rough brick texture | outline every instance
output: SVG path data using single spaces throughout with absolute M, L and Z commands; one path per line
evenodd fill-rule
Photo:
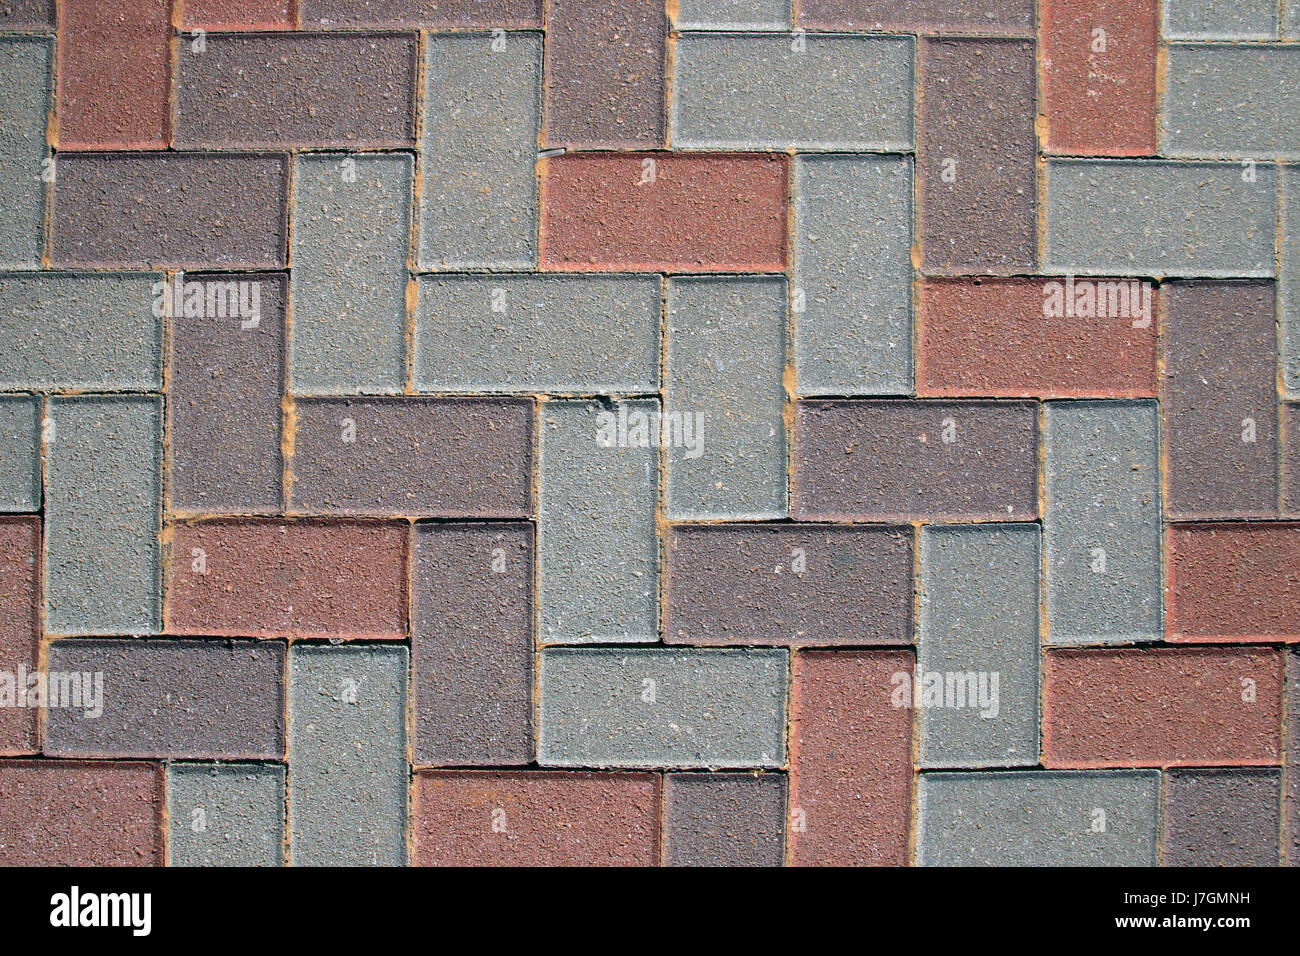
M 15 682 L 9 693 L 16 693 L 18 668 L 36 669 L 40 636 L 40 518 L 25 517 L 0 517 L 0 669 L 12 675 Z M 32 753 L 37 749 L 37 708 L 0 707 L 0 755 Z

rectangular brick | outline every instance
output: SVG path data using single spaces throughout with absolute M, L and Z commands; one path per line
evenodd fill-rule
M 284 389 L 286 283 L 283 274 L 223 274 L 186 277 L 180 291 L 200 293 L 205 297 L 201 315 L 172 314 L 169 320 L 171 359 L 168 384 L 169 503 L 174 512 L 276 513 L 282 509 L 281 400 Z M 207 305 L 209 300 L 218 307 L 215 315 Z
M 1283 5 L 1280 15 L 1280 34 L 1285 39 L 1300 39 L 1300 0 L 1283 0 Z
M 1231 769 L 1210 770 L 1171 770 L 1163 776 L 1161 866 L 1277 866 L 1280 861 L 1279 835 L 1281 823 L 1281 769 Z
M 780 272 L 786 268 L 787 157 L 768 154 L 577 153 L 545 159 L 542 169 L 542 201 L 541 261 L 543 269 L 577 271 Z
M 920 710 L 919 764 L 923 767 L 989 767 L 1032 766 L 1038 763 L 1039 695 L 1039 531 L 1033 524 L 987 524 L 951 527 L 923 526 L 920 531 L 920 585 L 917 631 L 919 681 L 898 682 L 893 691 L 911 697 L 912 705 Z
M 1174 283 L 1168 284 L 1163 328 L 1163 432 L 1168 457 L 1166 468 L 1166 512 L 1175 517 L 1275 517 L 1278 506 L 1278 468 L 1275 295 L 1272 283 Z
M 920 284 L 917 309 L 918 343 L 917 390 L 919 394 L 1024 397 L 1154 397 L 1156 393 L 1156 343 L 1158 292 L 1149 282 L 1130 279 L 1092 281 L 1067 278 L 1064 282 L 1046 278 L 970 279 L 927 279 Z
M 27 269 L 39 268 L 44 248 L 44 227 L 45 185 L 42 180 L 49 151 L 46 141 L 46 129 L 50 110 L 51 66 L 53 58 L 50 41 L 44 38 L 4 37 L 0 39 L 0 71 L 6 78 L 5 88 L 0 94 L 0 175 L 0 200 L 7 211 L 0 225 L 0 264 Z M 0 18 L 0 29 L 8 28 L 6 21 Z
M 792 0 L 677 0 L 674 26 L 680 30 L 711 29 L 726 30 L 788 29 L 791 24 Z
M 794 287 L 794 359 L 799 394 L 910 394 L 912 390 L 912 212 L 913 166 L 911 157 L 819 156 L 796 156 L 794 171 L 793 283 Z
M 487 34 L 426 36 L 424 118 L 422 129 L 419 262 L 422 269 L 446 270 L 459 268 L 532 269 L 536 263 L 538 206 L 535 166 L 541 115 L 542 40 L 539 34 L 519 33 L 505 36 L 505 49 L 495 49 L 501 39 Z
M 1035 0 L 988 0 L 973 4 L 964 0 L 802 0 L 798 4 L 798 25 L 808 29 L 931 33 L 954 32 L 964 34 L 992 33 L 1031 36 L 1033 32 Z
M 463 517 L 528 517 L 531 513 L 534 410 L 532 399 L 399 397 L 371 399 L 304 399 L 297 401 L 289 499 L 291 511 L 316 514 L 362 514 Z
M 533 760 L 532 720 L 534 535 L 531 523 L 487 524 L 435 524 L 416 525 L 412 647 L 415 696 L 415 761 L 421 765 L 460 766 L 525 765 Z
M 777 767 L 785 765 L 785 725 L 788 652 L 784 650 L 656 649 L 553 649 L 542 651 L 539 687 L 539 764 L 546 766 L 668 768 Z
M 1033 43 L 1018 40 L 924 39 L 919 44 L 918 70 L 921 86 L 918 111 L 917 166 L 917 228 L 921 245 L 921 268 L 928 274 L 977 273 L 1008 274 L 1033 270 L 1036 259 L 1035 103 L 1036 73 Z
M 43 31 L 53 29 L 55 13 L 55 0 L 8 0 L 0 9 L 0 29 L 7 31 Z
M 674 773 L 664 777 L 664 863 L 670 866 L 782 866 L 784 859 L 786 798 L 786 778 L 783 774 L 719 773 Z
M 1032 772 L 996 773 L 932 773 L 919 776 L 917 862 L 924 866 L 1156 866 L 1159 774 L 1154 772 Z
M 682 644 L 854 645 L 911 644 L 913 550 L 911 529 L 830 525 L 676 525 L 668 532 L 664 641 Z
M 299 5 L 297 0 L 185 0 L 181 5 L 181 25 L 187 29 L 202 28 L 206 30 L 230 30 L 292 28 L 295 24 L 295 7 Z
M 1289 398 L 1300 397 L 1300 165 L 1280 165 L 1279 170 L 1279 221 L 1280 239 L 1277 293 L 1279 299 L 1280 355 L 1283 386 Z
M 1262 40 L 1275 38 L 1277 34 L 1275 19 L 1278 13 L 1278 3 L 1274 0 L 1236 0 L 1226 3 L 1221 0 L 1164 0 L 1163 36 L 1167 39 L 1247 39 Z
M 1284 806 L 1285 827 L 1283 834 L 1285 862 L 1291 866 L 1300 865 L 1300 652 L 1293 650 L 1286 655 L 1286 670 L 1287 708 L 1284 720 L 1287 732 L 1285 757 Z
M 40 614 L 41 525 L 39 516 L 0 517 L 0 671 L 7 672 L 8 678 L 0 674 L 0 698 L 16 697 L 19 667 L 26 667 L 30 672 L 37 668 L 41 635 Z M 37 749 L 37 708 L 0 707 L 0 755 L 31 753 Z M 7 689 L 4 685 L 7 681 L 14 682 Z
M 1029 402 L 927 401 L 897 400 L 820 400 L 796 402 L 792 464 L 792 515 L 801 519 L 903 521 L 919 517 L 953 520 L 1032 520 L 1037 517 L 1037 429 L 1035 405 Z
M 732 278 L 691 277 L 668 279 L 665 414 L 661 435 L 666 465 L 666 514 L 671 518 L 778 518 L 787 515 L 787 453 L 784 419 L 786 396 L 783 380 L 786 364 L 786 286 L 782 278 Z
M 407 525 L 387 522 L 219 519 L 171 526 L 168 579 L 167 632 L 186 635 L 321 638 L 401 639 L 406 637 Z
M 542 0 L 369 0 L 361 5 L 352 0 L 298 0 L 303 24 L 328 27 L 367 26 L 394 27 L 419 27 L 433 29 L 473 27 L 518 27 L 542 25 Z
M 1050 650 L 1046 652 L 1042 749 L 1044 765 L 1050 768 L 1209 765 L 1268 765 L 1280 762 L 1282 659 L 1280 651 L 1262 648 L 1177 648 L 1162 648 Z
M 1281 470 L 1281 509 L 1284 516 L 1295 516 L 1300 514 L 1300 403 L 1283 403 L 1282 408 L 1282 438 L 1280 444 L 1280 451 L 1282 455 Z
M 1161 141 L 1165 155 L 1204 158 L 1246 158 L 1261 156 L 1300 159 L 1300 130 L 1294 120 L 1300 109 L 1300 50 L 1292 46 L 1169 44 L 1161 121 Z
M 1202 276 L 1271 276 L 1274 272 L 1275 168 L 1261 163 L 1251 170 L 1254 182 L 1243 181 L 1243 168 L 1237 163 L 1196 163 L 1126 160 L 1051 160 L 1046 163 L 1044 257 L 1048 272 L 1103 275 Z
M 41 435 L 42 403 L 36 395 L 0 396 L 0 512 L 36 512 L 41 506 L 42 485 L 41 464 Z
M 291 382 L 295 393 L 400 392 L 406 379 L 407 263 L 412 195 L 412 159 L 404 155 L 333 155 L 298 155 L 295 166 L 292 237 L 292 289 L 293 305 Z
M 847 151 L 907 151 L 912 147 L 913 61 L 915 41 L 910 37 L 854 36 L 811 36 L 802 38 L 797 48 L 787 35 L 684 33 L 674 43 L 670 138 L 674 148 L 795 149 L 835 149 Z M 827 77 L 834 77 L 835 94 L 827 97 Z
M 45 570 L 45 630 L 55 634 L 156 634 L 160 619 L 159 541 L 161 496 L 162 399 L 152 396 L 88 396 L 50 399 L 47 408 L 54 432 L 46 447 Z
M 865 865 L 903 865 L 907 862 L 912 798 L 912 708 L 892 704 L 892 686 L 913 676 L 913 657 L 910 651 L 800 651 L 794 656 L 790 716 L 790 735 L 789 860 L 792 865 L 860 866 Z
M 574 401 L 542 404 L 538 474 L 538 575 L 539 641 L 546 643 L 658 641 L 659 548 L 655 520 L 658 486 L 659 457 L 649 424 L 659 409 L 657 401 L 640 401 L 604 404 Z
M 171 51 L 171 0 L 68 0 L 58 3 L 58 145 L 64 149 L 93 148 L 128 149 L 166 147 L 171 135 L 170 113 Z
M 16 760 L 0 762 L 0 831 L 0 866 L 160 866 L 164 863 L 163 806 L 165 800 L 162 766 L 154 763 Z
M 291 648 L 289 662 L 289 744 L 288 809 L 290 862 L 296 866 L 404 865 L 405 861 L 409 768 L 407 761 L 406 720 L 408 653 L 404 646 L 342 646 L 298 645 Z
M 414 790 L 414 863 L 421 866 L 652 866 L 658 863 L 661 795 L 659 775 L 630 773 L 425 771 L 416 774 Z
M 241 867 L 246 866 L 279 867 L 283 860 L 286 771 L 282 764 L 198 764 L 170 763 L 167 768 L 168 842 L 168 861 L 171 866 Z
M 432 391 L 626 394 L 659 390 L 661 282 L 654 276 L 465 275 L 420 277 L 416 323 L 414 380 L 417 389 Z
M 1054 644 L 1084 644 L 1158 641 L 1162 635 L 1161 529 L 1158 412 L 1154 402 L 1049 402 L 1045 407 L 1044 448 L 1047 641 Z
M 286 156 L 271 154 L 147 154 L 92 153 L 59 155 L 51 220 L 52 258 L 55 264 L 116 268 L 160 266 L 238 269 L 277 268 L 286 265 L 286 201 L 289 170 Z

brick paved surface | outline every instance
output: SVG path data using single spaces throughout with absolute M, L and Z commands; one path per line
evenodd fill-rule
M 1168 0 L 15 0 L 0 7 L 0 865 L 1280 865 L 1300 862 L 1300 2 Z

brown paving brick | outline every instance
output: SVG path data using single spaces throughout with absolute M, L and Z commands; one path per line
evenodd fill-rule
M 542 183 L 541 263 L 543 269 L 708 272 L 774 272 L 786 268 L 787 158 L 779 155 L 746 154 L 588 153 L 564 155 L 546 160 Z M 652 171 L 655 180 L 640 183 Z
M 795 654 L 791 706 L 791 760 L 789 858 L 793 865 L 902 865 L 906 863 L 912 799 L 912 709 L 891 704 L 891 694 L 900 673 L 910 682 L 915 658 L 907 651 L 820 651 Z
M 1057 153 L 1099 156 L 1147 156 L 1155 153 L 1156 69 L 1159 12 L 1157 0 L 1047 0 L 1043 5 L 1042 49 L 1045 113 L 1048 122 L 1047 149 Z
M 658 855 L 660 808 L 660 776 L 635 773 L 475 772 L 424 772 L 416 775 L 414 802 L 414 863 L 425 866 L 450 865 L 576 866 L 655 865 Z
M 1042 744 L 1044 765 L 1051 768 L 1142 767 L 1185 765 L 1266 765 L 1280 762 L 1282 655 L 1278 650 L 1258 648 L 1178 648 L 1107 650 L 1050 650 L 1046 653 Z
M 786 777 L 782 774 L 716 773 L 668 773 L 664 779 L 664 864 L 672 866 L 781 866 L 784 860 L 786 801 Z
M 1036 239 L 1035 160 L 1037 141 L 1034 129 L 1036 74 L 1033 43 L 1013 40 L 925 39 L 919 41 L 918 67 L 921 89 L 917 130 L 917 229 L 922 252 L 922 270 L 930 274 L 1000 274 L 1031 271 L 1035 262 Z
M 228 30 L 278 28 L 293 27 L 295 19 L 295 0 L 183 0 L 181 23 L 183 27 Z
M 917 390 L 920 395 L 958 395 L 1062 397 L 1150 397 L 1156 394 L 1156 289 L 1132 280 L 1087 280 L 1069 285 L 1072 301 L 1084 306 L 1085 315 L 1065 314 L 1066 282 L 1049 278 L 981 279 L 929 279 L 921 284 L 917 310 L 918 338 Z M 1079 300 L 1081 296 L 1096 295 L 1098 282 L 1122 282 L 1123 295 L 1138 307 L 1109 313 L 1104 291 L 1102 309 Z M 1150 312 L 1141 316 L 1142 291 L 1149 290 Z M 1058 310 L 1053 297 L 1058 291 L 1062 305 Z
M 366 0 L 365 4 L 353 0 L 298 0 L 304 26 L 415 26 L 429 28 L 464 27 L 525 27 L 542 25 L 542 0 Z
M 915 518 L 1031 520 L 1037 516 L 1037 426 L 1034 402 L 922 401 L 894 400 L 810 400 L 796 403 L 791 513 L 799 519 L 907 520 Z
M 671 530 L 668 543 L 667 599 L 664 633 L 666 643 L 755 645 L 910 644 L 911 639 L 913 536 L 910 528 L 768 525 L 678 525 Z
M 1162 388 L 1163 432 L 1168 458 L 1165 501 L 1167 514 L 1176 517 L 1265 517 L 1277 515 L 1277 423 L 1275 294 L 1272 282 L 1193 282 L 1170 282 L 1164 292 L 1165 315 L 1162 330 L 1164 373 Z
M 1203 770 L 1173 770 L 1164 775 L 1161 803 L 1162 834 L 1161 843 L 1161 866 L 1276 866 L 1279 861 L 1279 834 L 1281 811 L 1281 770 L 1273 768 L 1232 768 Z
M 164 800 L 164 782 L 161 764 L 125 762 L 35 761 L 0 761 L 0 866 L 124 866 L 161 865 L 165 856 L 161 819 Z
M 393 522 L 220 519 L 173 526 L 169 559 L 166 628 L 171 633 L 196 635 L 318 637 L 391 639 L 406 637 L 407 525 Z
M 0 6 L 0 30 L 11 31 L 45 30 L 53 28 L 55 15 L 55 0 L 5 0 Z
M 40 601 L 41 529 L 39 516 L 0 518 L 0 670 L 12 675 L 16 694 L 19 667 L 36 668 L 40 636 L 39 605 Z M 37 709 L 13 707 L 14 702 L 0 708 L 0 755 L 31 753 L 37 749 Z
M 1286 667 L 1287 708 L 1285 721 L 1287 730 L 1284 791 L 1284 819 L 1285 823 L 1283 847 L 1287 865 L 1300 866 L 1300 651 L 1293 650 L 1287 654 Z
M 1249 523 L 1172 524 L 1166 531 L 1167 575 L 1165 627 L 1168 639 L 1178 641 L 1300 640 L 1300 523 Z
M 279 268 L 286 263 L 287 158 L 282 155 L 85 153 L 59 156 L 52 222 L 52 257 L 55 264 L 113 267 L 162 266 L 240 268 Z
M 797 25 L 808 29 L 862 32 L 954 32 L 966 34 L 987 33 L 1032 36 L 1034 23 L 1034 0 L 983 0 L 977 4 L 969 0 L 801 0 L 797 4 Z

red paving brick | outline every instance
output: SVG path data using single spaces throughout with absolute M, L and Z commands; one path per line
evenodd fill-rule
M 17 693 L 19 668 L 37 669 L 40 634 L 40 605 L 41 525 L 38 516 L 0 517 L 0 671 L 8 672 L 14 679 L 13 693 Z M 6 706 L 0 706 L 0 755 L 34 753 L 37 748 L 37 709 L 16 707 L 13 700 Z
M 295 25 L 297 0 L 184 0 L 181 4 L 181 25 L 186 29 L 201 28 L 208 30 L 231 30 L 288 28 Z

